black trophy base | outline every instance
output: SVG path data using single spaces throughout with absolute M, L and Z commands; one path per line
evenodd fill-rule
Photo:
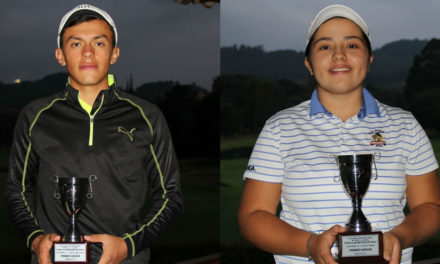
M 89 264 L 89 242 L 55 242 L 53 248 L 53 264 Z
M 383 258 L 383 236 L 382 232 L 364 232 L 360 233 L 350 232 L 345 232 L 337 236 L 338 245 L 339 249 L 338 258 L 338 262 L 341 264 L 385 264 L 389 263 Z

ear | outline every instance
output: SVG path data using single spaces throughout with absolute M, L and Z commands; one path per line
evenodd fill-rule
M 59 64 L 63 66 L 66 66 L 66 62 L 63 52 L 61 48 L 57 48 L 55 52 L 55 56 Z
M 305 57 L 304 62 L 305 66 L 310 74 L 311 75 L 313 75 L 313 69 L 310 63 L 309 58 L 310 57 Z
M 369 62 L 368 67 L 370 67 L 374 59 L 374 55 L 372 53 L 369 58 Z
M 119 56 L 119 51 L 120 53 L 119 47 L 115 47 L 114 49 L 113 47 L 112 56 L 111 54 L 110 64 L 114 64 L 117 60 Z

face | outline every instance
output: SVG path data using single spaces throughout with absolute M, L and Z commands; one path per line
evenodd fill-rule
M 119 55 L 119 47 L 112 48 L 112 32 L 107 23 L 102 20 L 97 19 L 85 22 L 67 28 L 63 36 L 63 48 L 56 50 L 56 58 L 61 65 L 66 66 L 68 71 L 71 85 L 77 89 L 90 88 L 95 88 L 100 90 L 108 88 L 107 75 L 111 64 L 115 63 Z
M 314 76 L 317 82 L 318 90 L 325 92 L 336 94 L 342 94 L 362 89 L 362 83 L 366 76 L 369 66 L 373 60 L 373 56 L 368 54 L 368 48 L 363 38 L 361 29 L 352 21 L 344 18 L 333 18 L 321 25 L 316 32 L 310 47 L 310 56 L 304 60 L 307 68 Z

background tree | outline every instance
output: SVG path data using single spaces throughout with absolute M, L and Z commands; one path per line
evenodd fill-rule
M 414 58 L 414 62 L 409 72 L 405 89 L 405 97 L 408 107 L 425 129 L 430 131 L 432 133 L 438 133 L 440 128 L 440 46 L 440 39 L 432 39 L 421 52 L 421 53 Z

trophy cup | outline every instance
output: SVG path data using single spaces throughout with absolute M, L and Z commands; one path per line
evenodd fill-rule
M 89 264 L 89 253 L 88 242 L 85 242 L 77 224 L 78 222 L 78 215 L 88 199 L 92 199 L 93 197 L 92 183 L 96 181 L 97 177 L 92 175 L 88 178 L 79 178 L 75 177 L 63 178 L 58 178 L 58 176 L 54 176 L 54 181 L 57 186 L 55 194 L 55 198 L 60 199 L 63 207 L 66 212 L 70 217 L 70 226 L 64 234 L 60 242 L 54 242 L 53 255 L 54 264 L 68 264 L 72 263 L 79 264 Z
M 362 200 L 369 186 L 372 174 L 372 162 L 375 166 L 374 154 L 365 154 L 363 155 L 343 155 L 335 156 L 339 169 L 341 183 L 345 191 L 352 200 L 353 211 L 346 225 L 347 231 L 342 234 L 338 234 L 337 239 L 339 248 L 338 261 L 343 264 L 374 263 L 388 263 L 383 258 L 383 234 L 379 231 L 373 232 L 370 223 L 362 212 L 361 208 Z M 377 169 L 375 165 L 376 171 L 376 175 L 375 179 L 377 179 Z M 337 180 L 337 175 L 334 180 Z

